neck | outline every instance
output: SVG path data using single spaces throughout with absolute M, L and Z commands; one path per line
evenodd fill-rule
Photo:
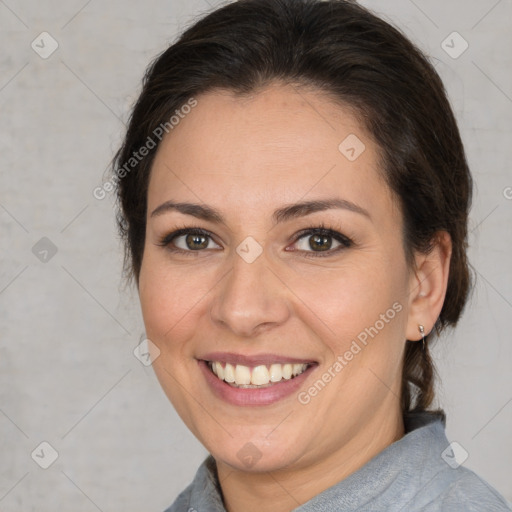
M 389 445 L 403 437 L 404 431 L 402 416 L 399 414 L 384 421 L 373 422 L 372 427 L 360 432 L 347 443 L 311 464 L 298 467 L 294 465 L 278 470 L 258 473 L 235 470 L 221 461 L 217 461 L 217 469 L 223 495 L 225 507 L 228 512 L 259 512 L 263 510 L 272 510 L 272 512 L 288 512 L 300 506 L 325 490 L 341 481 L 359 469 Z

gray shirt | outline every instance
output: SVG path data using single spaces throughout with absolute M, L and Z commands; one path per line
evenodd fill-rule
M 489 512 L 511 511 L 504 499 L 492 487 L 470 470 L 457 464 L 445 434 L 445 420 L 441 417 L 426 413 L 406 414 L 404 418 L 406 435 L 388 447 L 351 475 L 294 509 L 295 512 L 335 512 L 344 511 L 379 512 L 389 511 L 398 512 L 466 512 L 470 511 Z M 225 512 L 214 460 L 210 455 L 200 467 L 193 481 L 165 512 Z

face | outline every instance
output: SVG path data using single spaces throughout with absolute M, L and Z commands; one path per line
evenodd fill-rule
M 401 212 L 379 172 L 377 147 L 347 108 L 340 107 L 317 92 L 275 84 L 249 97 L 238 97 L 228 92 L 213 92 L 197 97 L 197 105 L 164 139 L 156 155 L 149 184 L 146 240 L 139 282 L 139 293 L 147 336 L 161 353 L 152 364 L 163 389 L 188 427 L 220 463 L 245 471 L 265 471 L 283 468 L 298 468 L 324 461 L 342 452 L 349 457 L 367 448 L 400 417 L 401 362 L 406 336 L 410 277 L 403 249 Z

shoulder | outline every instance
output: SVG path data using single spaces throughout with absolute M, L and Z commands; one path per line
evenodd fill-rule
M 446 437 L 444 417 L 423 413 L 409 415 L 406 422 L 406 435 L 383 452 L 358 473 L 367 481 L 376 477 L 382 481 L 382 485 L 375 487 L 372 499 L 361 509 L 369 512 L 377 503 L 385 505 L 384 510 L 395 510 L 403 512 L 511 512 L 512 510 L 505 500 L 493 487 L 471 470 L 461 465 L 451 464 L 453 458 L 447 454 L 449 449 L 454 457 L 452 445 Z
M 192 484 L 191 484 L 183 491 L 182 491 L 170 507 L 166 508 L 164 512 L 192 512 L 193 509 L 189 506 L 192 492 Z
M 211 454 L 205 460 L 199 468 L 191 484 L 184 490 L 179 495 L 171 506 L 167 508 L 164 512 L 225 512 L 217 476 L 215 462 Z
M 455 469 L 449 467 L 438 472 L 432 480 L 422 490 L 414 501 L 419 505 L 415 510 L 419 512 L 508 512 L 512 510 L 503 497 L 483 479 L 469 469 L 462 467 Z
M 190 500 L 190 496 L 192 493 L 191 485 L 189 485 L 176 499 L 172 505 L 164 510 L 164 512 L 188 512 Z
M 421 446 L 419 450 L 421 463 L 426 464 L 421 472 L 423 476 L 418 483 L 416 495 L 414 501 L 414 510 L 425 512 L 508 512 L 512 510 L 505 500 L 492 486 L 470 469 L 460 465 L 450 465 L 446 454 L 448 449 L 453 456 L 452 444 L 447 440 L 445 430 L 446 418 L 443 412 L 439 415 L 424 413 L 410 415 L 408 419 L 412 428 L 412 437 L 416 436 Z M 408 448 L 418 449 L 418 445 L 411 443 Z

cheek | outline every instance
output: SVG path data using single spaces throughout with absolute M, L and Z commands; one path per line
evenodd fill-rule
M 308 309 L 316 315 L 318 322 L 325 324 L 333 339 L 346 340 L 357 335 L 366 328 L 372 326 L 380 319 L 380 315 L 391 309 L 387 316 L 394 320 L 397 307 L 391 308 L 395 302 L 403 303 L 404 289 L 400 263 L 391 266 L 368 258 L 366 262 L 362 260 L 358 264 L 344 265 L 334 269 L 314 269 L 307 272 L 299 272 L 286 282 L 303 304 L 303 309 Z
M 399 379 L 406 319 L 404 301 L 406 287 L 404 278 L 405 266 L 398 261 L 393 265 L 383 259 L 376 258 L 369 264 L 348 265 L 329 272 L 318 272 L 313 276 L 296 279 L 292 287 L 298 297 L 304 298 L 304 304 L 299 314 L 318 336 L 327 351 L 325 366 L 336 375 L 335 382 L 328 393 L 340 407 L 363 407 L 367 400 L 374 404 L 383 398 Z M 355 397 L 368 397 L 357 404 Z
M 141 269 L 139 284 L 139 295 L 147 336 L 162 348 L 170 349 L 175 346 L 178 340 L 190 336 L 197 327 L 197 317 L 205 314 L 208 297 L 215 283 L 215 279 L 211 272 L 199 265 L 193 266 L 170 267 L 165 261 L 165 257 L 150 250 L 145 254 Z
M 318 317 L 315 328 L 329 354 L 324 370 L 336 375 L 325 397 L 325 407 L 334 405 L 332 414 L 338 415 L 348 408 L 363 415 L 365 410 L 374 410 L 379 404 L 399 382 L 406 320 L 404 297 L 403 277 L 399 271 L 375 266 L 357 270 L 353 268 L 350 272 L 342 272 L 330 279 L 326 276 L 322 279 L 304 284 L 302 289 L 297 291 L 298 296 L 308 297 L 308 304 Z
M 160 384 L 173 405 L 185 422 L 193 432 L 197 433 L 193 420 L 194 416 L 187 398 L 188 394 L 183 392 L 184 383 L 190 390 L 194 384 L 190 382 L 190 376 L 197 370 L 197 364 L 191 352 L 192 346 L 187 341 L 192 339 L 198 328 L 198 317 L 204 316 L 208 312 L 205 308 L 206 301 L 202 300 L 207 294 L 212 285 L 206 282 L 204 273 L 193 271 L 189 269 L 173 267 L 172 272 L 163 256 L 149 249 L 145 254 L 141 269 L 139 281 L 139 296 L 147 337 L 159 348 L 159 353 L 152 365 Z M 197 395 L 197 391 L 192 392 Z

